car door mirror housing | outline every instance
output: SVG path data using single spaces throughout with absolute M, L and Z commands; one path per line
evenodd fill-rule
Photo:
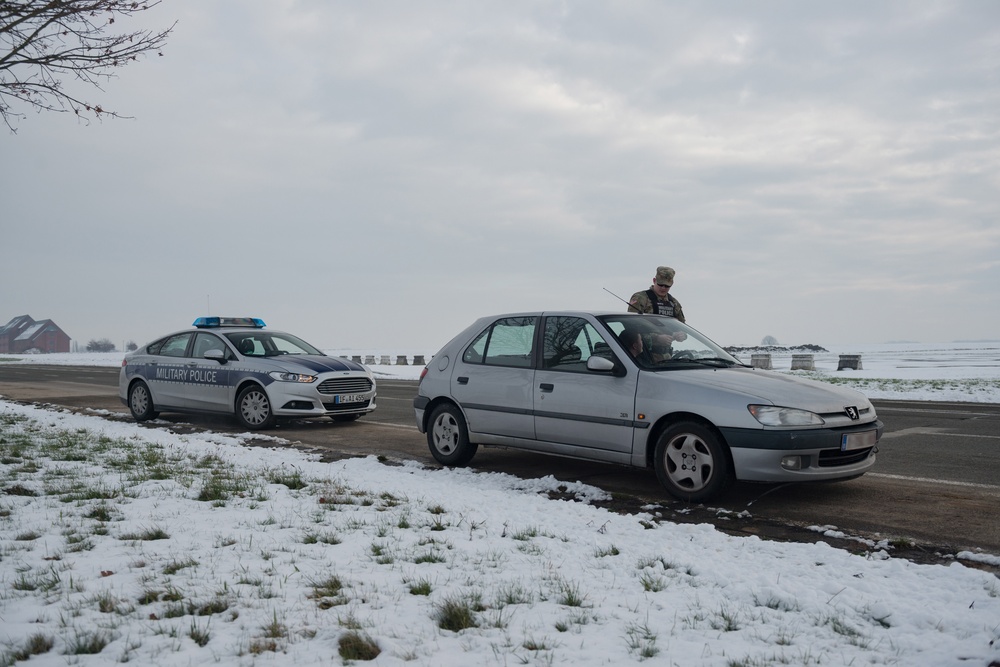
M 203 358 L 217 361 L 220 365 L 224 365 L 226 362 L 226 356 L 224 351 L 219 349 L 213 349 L 205 352 Z
M 587 369 L 591 371 L 602 372 L 606 373 L 614 370 L 615 364 L 607 358 L 595 356 L 591 356 L 587 362 Z

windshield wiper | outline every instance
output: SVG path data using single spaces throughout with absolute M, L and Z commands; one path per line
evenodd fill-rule
M 690 357 L 681 357 L 662 360 L 658 364 L 693 364 L 706 366 L 715 368 L 720 367 L 731 367 L 739 363 L 731 360 L 717 357 L 694 358 Z

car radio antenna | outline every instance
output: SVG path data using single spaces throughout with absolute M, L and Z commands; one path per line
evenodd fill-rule
M 631 307 L 631 304 L 627 301 L 619 296 L 615 294 L 606 288 L 602 288 L 602 289 L 610 294 L 630 307 Z

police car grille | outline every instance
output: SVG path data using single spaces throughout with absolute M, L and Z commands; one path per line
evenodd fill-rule
M 365 393 L 372 390 L 372 383 L 370 379 L 362 377 L 360 378 L 347 378 L 329 379 L 322 382 L 317 389 L 319 393 L 328 395 L 343 394 Z
M 872 448 L 869 447 L 864 449 L 845 451 L 834 449 L 820 451 L 818 461 L 819 467 L 835 467 L 849 465 L 863 461 L 870 455 Z

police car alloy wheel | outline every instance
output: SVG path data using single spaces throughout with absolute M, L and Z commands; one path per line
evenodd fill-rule
M 276 421 L 267 396 L 263 389 L 252 385 L 241 392 L 237 401 L 237 416 L 240 422 L 249 429 L 265 429 L 273 426 Z
M 147 386 L 143 382 L 139 381 L 134 383 L 130 389 L 129 396 L 129 407 L 134 419 L 140 422 L 157 418 L 159 414 L 153 410 L 153 403 Z

